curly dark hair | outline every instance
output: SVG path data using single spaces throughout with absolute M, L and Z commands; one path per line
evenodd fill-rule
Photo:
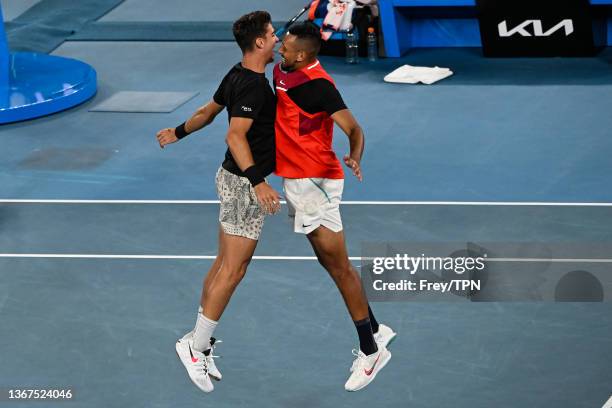
M 256 38 L 264 37 L 267 31 L 268 24 L 271 24 L 271 17 L 269 13 L 265 11 L 255 11 L 242 16 L 233 23 L 233 34 L 237 43 L 243 52 L 252 50 L 255 42 Z

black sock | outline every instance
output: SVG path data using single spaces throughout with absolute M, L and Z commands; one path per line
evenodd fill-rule
M 373 314 L 373 313 L 369 305 L 368 306 L 369 317 L 372 329 L 373 334 L 375 334 L 377 333 L 379 329 L 379 325 Z
M 371 323 L 369 318 L 358 321 L 354 321 L 355 327 L 356 327 L 359 339 L 361 351 L 366 355 L 374 354 L 378 349 L 373 336 Z

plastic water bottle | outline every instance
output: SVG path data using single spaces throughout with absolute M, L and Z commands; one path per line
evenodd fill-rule
M 367 42 L 368 58 L 369 61 L 374 62 L 378 59 L 378 50 L 377 37 L 375 31 L 373 27 L 369 27 L 368 30 Z
M 358 63 L 358 42 L 355 34 L 352 30 L 346 34 L 346 63 L 350 64 L 354 64 Z

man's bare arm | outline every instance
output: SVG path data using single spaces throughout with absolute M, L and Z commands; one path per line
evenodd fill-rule
M 361 182 L 362 178 L 360 164 L 364 149 L 365 144 L 363 131 L 353 116 L 349 109 L 342 109 L 342 110 L 335 112 L 331 117 L 347 136 L 349 140 L 350 148 L 350 154 L 344 156 L 344 163 L 353 170 L 353 173 Z
M 212 100 L 198 109 L 184 124 L 184 130 L 187 134 L 192 133 L 203 128 L 213 122 L 215 118 L 224 108 L 224 106 L 218 104 Z M 175 131 L 175 128 L 168 128 L 160 130 L 157 134 L 157 139 L 161 148 L 168 144 L 173 143 L 179 140 L 179 138 Z
M 229 129 L 226 138 L 226 142 L 235 161 L 239 168 L 244 171 L 255 164 L 247 139 L 247 133 L 253 123 L 253 119 L 240 117 L 233 117 L 230 121 Z
M 214 100 L 210 100 L 208 103 L 201 107 L 196 111 L 192 117 L 185 122 L 185 129 L 188 133 L 192 133 L 203 128 L 213 122 L 215 118 L 224 108 L 224 106 L 217 104 Z
M 264 180 L 262 175 L 258 173 L 247 139 L 247 133 L 253 123 L 253 119 L 238 117 L 233 117 L 230 121 L 229 129 L 226 137 L 226 141 L 233 158 L 238 166 L 245 174 L 254 187 L 255 193 L 260 204 L 268 213 L 276 213 L 280 208 L 280 198 L 278 193 L 269 185 Z

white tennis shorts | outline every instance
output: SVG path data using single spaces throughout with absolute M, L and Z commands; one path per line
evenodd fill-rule
M 285 196 L 289 210 L 289 216 L 294 219 L 294 231 L 297 233 L 309 234 L 320 226 L 324 226 L 329 229 L 335 232 L 340 232 L 343 228 L 339 208 L 343 191 L 344 179 L 309 178 L 295 179 L 284 178 L 283 183 L 283 187 Z

